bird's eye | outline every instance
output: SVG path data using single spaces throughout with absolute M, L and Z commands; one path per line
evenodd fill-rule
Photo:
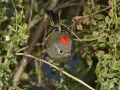
M 60 49 L 60 53 L 63 53 L 62 49 L 61 51 Z
M 59 53 L 63 54 L 63 51 L 59 49 Z

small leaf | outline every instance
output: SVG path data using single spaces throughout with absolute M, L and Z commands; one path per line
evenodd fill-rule
M 94 38 L 93 35 L 88 35 L 84 36 L 84 39 L 93 39 Z
M 25 22 L 23 25 L 23 26 L 24 31 L 27 27 L 27 24 Z
M 95 31 L 96 30 L 96 26 L 92 24 L 90 24 L 90 30 Z
M 3 77 L 4 74 L 1 72 L 0 73 L 0 78 Z
M 92 18 L 91 19 L 91 23 L 94 25 L 96 25 L 96 21 Z
M 104 54 L 102 58 L 105 59 L 112 59 L 113 57 L 109 54 L 105 54 L 105 56 Z
M 99 46 L 103 48 L 105 48 L 106 44 L 105 46 L 105 43 L 100 43 Z
M 98 64 L 96 66 L 96 70 L 97 74 L 100 73 L 101 67 L 99 61 Z
M 0 79 L 0 86 L 3 87 L 3 83 Z
M 99 35 L 100 34 L 96 31 L 94 31 L 93 34 L 94 37 L 98 37 Z
M 104 19 L 105 16 L 101 14 L 96 14 L 97 19 Z
M 88 16 L 87 18 L 85 17 L 84 21 L 83 19 L 83 24 L 89 25 L 90 23 L 90 18 Z
M 28 74 L 29 73 L 26 73 L 24 72 L 21 77 L 23 79 L 29 80 L 28 79 L 30 78 Z
M 9 25 L 8 24 L 8 28 L 11 30 L 16 32 L 16 31 L 13 26 Z
M 97 54 L 98 58 L 100 58 L 106 53 L 103 51 L 98 51 Z
M 115 20 L 114 21 L 115 24 L 120 24 L 120 17 Z
M 93 13 L 98 11 L 100 9 L 100 5 L 96 5 L 92 11 Z
M 80 73 L 81 76 L 85 76 L 87 74 L 91 67 L 89 67 L 85 69 Z
M 90 56 L 87 55 L 87 63 L 90 67 L 91 66 L 93 62 Z
M 99 38 L 98 41 L 100 43 L 106 42 L 107 41 L 103 38 Z
M 9 69 L 10 62 L 6 62 L 8 63 L 5 63 L 4 68 L 9 74 L 11 71 L 10 67 Z
M 82 31 L 83 29 L 83 28 L 81 24 L 77 24 L 77 29 Z
M 5 31 L 1 30 L 0 31 L 1 36 L 2 35 L 6 34 L 8 33 L 4 30 Z
M 108 23 L 110 22 L 110 18 L 108 16 L 105 18 L 105 22 Z
M 84 6 L 84 10 L 85 10 L 87 14 L 91 14 L 91 10 L 88 6 Z

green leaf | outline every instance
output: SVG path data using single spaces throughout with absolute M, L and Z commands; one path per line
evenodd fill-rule
M 104 59 L 112 59 L 113 57 L 109 54 L 105 54 L 101 57 Z
M 97 74 L 99 74 L 101 70 L 101 67 L 99 61 L 98 64 L 96 66 L 96 70 Z
M 88 35 L 84 36 L 84 39 L 93 39 L 94 38 L 93 35 Z
M 93 62 L 90 56 L 87 55 L 87 63 L 90 67 L 91 66 Z
M 98 11 L 100 9 L 100 5 L 96 5 L 92 11 L 93 13 Z
M 10 74 L 5 74 L 7 73 L 4 74 L 5 80 L 6 81 L 8 81 L 10 78 Z
M 22 73 L 22 74 L 21 78 L 24 79 L 28 80 L 30 78 L 28 74 L 29 73 L 24 73 L 26 72 Z
M 106 42 L 105 38 L 99 38 L 98 41 L 99 43 Z
M 110 18 L 107 16 L 105 19 L 106 24 L 107 23 L 110 23 Z
M 105 48 L 106 44 L 105 46 L 105 43 L 100 43 L 99 46 L 103 48 Z
M 119 70 L 118 62 L 114 60 L 112 63 L 111 68 L 113 70 Z
M 113 21 L 113 22 L 118 25 L 119 23 L 120 25 L 120 17 L 116 19 Z
M 70 90 L 65 86 L 67 85 L 63 85 L 63 86 L 65 89 L 66 90 Z
M 104 19 L 106 17 L 104 15 L 100 14 L 96 14 L 96 18 L 99 19 Z
M 0 64 L 0 72 L 3 72 L 4 68 L 4 65 L 2 64 Z
M 0 86 L 3 87 L 3 83 L 0 79 Z
M 91 10 L 88 6 L 84 6 L 84 10 L 85 10 L 87 14 L 91 14 Z
M 103 78 L 105 75 L 105 78 L 107 74 L 106 69 L 102 69 L 100 72 Z
M 3 34 L 7 34 L 7 32 L 3 30 L 0 30 L 0 34 L 5 35 Z
M 100 58 L 106 53 L 103 51 L 98 51 L 97 54 L 98 58 Z
M 98 37 L 99 35 L 100 34 L 96 31 L 94 31 L 93 34 L 94 37 Z
M 25 22 L 23 25 L 23 29 L 26 30 L 27 26 L 27 24 Z
M 21 14 L 17 14 L 17 19 L 16 17 L 17 21 L 18 24 L 22 22 L 22 18 Z
M 89 67 L 85 69 L 80 73 L 81 76 L 85 76 L 91 68 L 92 67 Z
M 17 65 L 18 64 L 17 57 L 15 56 L 13 56 L 10 61 L 10 64 L 14 64 Z
M 8 0 L 1 0 L 1 2 L 8 2 Z
M 10 67 L 9 69 L 10 62 L 6 62 L 8 63 L 5 63 L 4 68 L 9 74 L 11 71 Z
M 96 30 L 96 26 L 92 24 L 90 24 L 90 30 L 95 31 Z
M 3 77 L 4 73 L 3 75 L 3 72 L 0 72 L 0 78 Z
M 115 73 L 110 73 L 106 75 L 108 76 L 106 77 L 110 78 L 113 78 L 115 75 Z

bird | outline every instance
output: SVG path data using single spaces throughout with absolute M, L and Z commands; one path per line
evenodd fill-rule
M 46 10 L 46 12 L 48 16 L 50 21 L 50 25 L 48 25 L 47 30 L 48 32 L 46 36 L 46 41 L 45 45 L 46 47 L 46 51 L 49 57 L 55 61 L 59 63 L 65 62 L 71 59 L 72 59 L 72 58 L 74 55 L 75 50 L 74 45 L 74 44 L 71 33 L 70 33 L 68 28 L 63 24 L 60 21 L 60 11 Z

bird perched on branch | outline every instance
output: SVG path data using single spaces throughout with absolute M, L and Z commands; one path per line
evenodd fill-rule
M 74 47 L 73 40 L 70 33 L 68 28 L 60 22 L 60 12 L 58 11 L 46 10 L 46 12 L 49 17 L 50 22 L 50 26 L 48 26 L 48 30 L 46 31 L 49 31 L 46 37 L 46 43 L 47 53 L 51 58 L 57 62 L 59 62 L 59 63 L 67 61 L 71 59 L 74 55 Z

